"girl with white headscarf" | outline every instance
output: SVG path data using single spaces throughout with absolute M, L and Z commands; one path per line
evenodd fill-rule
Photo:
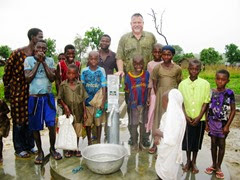
M 182 94 L 176 89 L 171 89 L 168 94 L 168 100 L 167 98 L 167 94 L 164 95 L 162 99 L 163 101 L 163 108 L 166 108 L 166 112 L 163 115 L 161 121 L 160 128 L 156 130 L 155 135 L 155 142 L 158 146 L 158 153 L 157 160 L 155 166 L 156 171 L 158 176 L 162 179 L 167 180 L 176 180 L 179 167 L 182 162 L 182 142 L 184 135 L 186 126 L 186 122 L 183 110 L 182 108 L 183 100 Z M 159 143 L 160 137 L 161 138 L 160 145 Z

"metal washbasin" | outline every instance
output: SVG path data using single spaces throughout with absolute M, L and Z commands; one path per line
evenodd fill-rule
M 119 170 L 123 163 L 124 159 L 124 158 L 127 154 L 127 150 L 122 145 L 112 144 L 94 144 L 96 145 L 91 145 L 86 147 L 82 152 L 82 155 L 86 163 L 88 168 L 92 171 L 98 174 L 110 174 L 115 172 Z

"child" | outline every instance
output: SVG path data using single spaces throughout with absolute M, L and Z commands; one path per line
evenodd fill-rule
M 201 147 L 204 133 L 205 125 L 205 118 L 206 120 L 205 114 L 210 98 L 210 84 L 205 80 L 199 77 L 198 76 L 200 72 L 201 68 L 201 62 L 196 59 L 191 59 L 189 63 L 188 69 L 190 77 L 182 81 L 179 85 L 179 89 L 182 94 L 184 98 L 184 110 L 186 118 L 187 125 L 182 148 L 186 151 L 187 157 L 187 162 L 183 169 L 185 171 L 189 171 L 192 167 L 192 173 L 195 174 L 199 172 L 199 171 L 196 165 L 196 162 L 198 151 Z M 192 153 L 193 155 L 192 160 L 191 157 Z
M 171 89 L 176 88 L 177 88 L 182 79 L 182 72 L 181 67 L 171 61 L 175 53 L 175 49 L 171 46 L 167 45 L 162 48 L 162 58 L 163 62 L 154 67 L 151 77 L 153 81 L 153 89 L 156 95 L 156 99 L 154 116 L 154 120 L 152 130 L 154 134 L 154 130 L 158 128 L 160 123 L 161 117 L 164 112 L 162 108 L 162 100 L 161 100 L 163 93 Z M 154 144 L 153 146 L 150 150 L 150 152 L 156 152 L 156 147 Z
M 74 64 L 78 67 L 79 71 L 79 75 L 80 73 L 80 67 L 81 69 L 80 63 L 79 61 L 75 61 L 75 47 L 73 45 L 69 44 L 70 45 L 66 45 L 64 49 L 64 52 L 66 60 L 62 60 L 58 63 L 57 67 L 56 78 L 56 86 L 57 92 L 58 92 L 61 82 L 67 79 L 67 75 L 68 65 L 73 64 Z
M 162 115 L 160 129 L 155 130 L 155 142 L 157 146 L 161 137 L 162 139 L 158 148 L 158 154 L 155 166 L 156 171 L 158 176 L 162 179 L 167 179 L 176 180 L 178 172 L 179 167 L 182 162 L 182 142 L 184 135 L 186 126 L 186 122 L 184 114 L 182 107 L 183 101 L 183 97 L 181 93 L 176 89 L 172 89 L 168 94 L 168 91 L 163 94 L 162 101 L 162 108 L 167 111 Z
M 64 53 L 60 53 L 58 56 L 58 61 L 61 62 L 59 61 L 64 60 L 65 62 L 66 58 Z
M 56 136 L 55 131 L 55 120 L 56 112 L 54 96 L 52 93 L 52 83 L 55 79 L 55 75 L 54 60 L 51 58 L 45 56 L 47 48 L 47 43 L 43 40 L 41 40 L 36 43 L 35 49 L 35 55 L 27 57 L 24 62 L 25 77 L 27 82 L 30 83 L 29 92 L 28 108 L 29 124 L 29 128 L 33 133 L 34 137 L 38 150 L 38 154 L 35 160 L 35 164 L 43 164 L 44 154 L 41 142 L 40 130 L 43 130 L 44 121 L 49 130 L 50 142 L 50 154 L 56 161 L 62 158 L 60 153 L 55 150 L 55 140 Z
M 7 115 L 10 111 L 7 105 L 4 101 L 0 99 L 0 163 L 4 162 L 3 161 L 3 157 L 2 155 L 3 149 L 3 144 L 2 139 L 3 137 L 7 137 L 9 133 L 10 127 L 10 121 L 8 117 L 7 116 Z
M 216 178 L 224 179 L 224 175 L 221 170 L 221 166 L 224 155 L 225 149 L 225 141 L 229 132 L 229 128 L 232 121 L 235 115 L 235 101 L 234 92 L 230 89 L 224 88 L 229 81 L 229 72 L 226 70 L 220 70 L 216 72 L 216 77 L 215 81 L 218 88 L 212 90 L 211 100 L 209 105 L 208 116 L 206 126 L 206 130 L 208 131 L 211 138 L 211 144 L 212 162 L 213 160 L 212 166 L 209 167 L 204 171 L 208 174 L 212 174 L 216 170 Z M 230 109 L 230 113 L 228 112 Z
M 146 131 L 147 133 L 151 131 L 152 129 L 153 122 L 154 116 L 154 112 L 156 100 L 156 96 L 152 86 L 153 86 L 153 83 L 151 78 L 149 79 L 148 92 L 148 99 L 147 104 L 149 105 L 148 116 L 148 122 L 146 126 Z M 156 43 L 153 47 L 152 53 L 154 60 L 150 61 L 147 66 L 147 70 L 150 74 L 150 77 L 155 66 L 161 63 L 161 59 L 162 45 L 158 43 Z M 153 147 L 149 149 L 149 153 L 151 154 L 156 152 L 156 146 L 154 145 Z
M 60 86 L 59 88 L 58 97 L 59 102 L 62 106 L 67 117 L 71 114 L 73 114 L 74 118 L 74 120 L 73 125 L 77 135 L 77 145 L 79 145 L 79 138 L 81 135 L 81 123 L 83 122 L 83 118 L 86 117 L 85 113 L 86 111 L 84 102 L 87 96 L 87 95 L 84 88 L 82 84 L 78 79 L 79 75 L 79 70 L 77 66 L 71 63 L 68 67 L 67 76 L 67 80 L 63 81 Z M 72 151 L 66 151 L 65 153 L 65 157 L 70 157 L 74 154 L 73 153 Z M 78 149 L 75 153 L 76 157 L 81 157 L 81 153 Z
M 130 132 L 132 139 L 134 149 L 137 150 L 138 148 L 141 150 L 144 148 L 143 143 L 143 136 L 146 131 L 145 125 L 147 122 L 147 101 L 148 91 L 149 75 L 148 71 L 144 71 L 143 69 L 144 65 L 144 61 L 142 56 L 140 55 L 135 55 L 133 58 L 133 65 L 134 69 L 132 72 L 128 72 L 125 79 L 125 91 L 129 93 L 128 102 L 128 107 L 130 111 L 130 116 L 129 114 L 130 119 L 129 124 L 130 122 Z M 140 141 L 138 146 L 138 134 L 137 130 L 139 124 L 140 126 Z
M 98 66 L 99 54 L 99 53 L 95 51 L 91 51 L 89 54 L 88 59 L 88 64 L 89 66 L 83 69 L 81 76 L 81 80 L 83 84 L 88 95 L 88 97 L 85 101 L 86 108 L 87 120 L 84 121 L 84 124 L 86 127 L 88 141 L 88 145 L 92 145 L 91 136 L 91 127 L 93 123 L 95 124 L 97 132 L 97 143 L 100 143 L 102 124 L 101 126 L 102 120 L 102 116 L 98 118 L 96 118 L 96 112 L 98 108 L 102 110 L 104 109 L 104 106 L 106 98 L 106 86 L 107 86 L 105 70 L 101 67 Z M 99 104 L 101 104 L 100 107 L 94 107 L 90 105 L 90 101 L 93 99 L 95 95 L 99 95 L 100 94 L 99 98 Z M 101 91 L 102 93 L 101 95 L 100 93 Z

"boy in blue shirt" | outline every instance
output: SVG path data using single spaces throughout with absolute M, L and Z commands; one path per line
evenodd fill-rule
M 55 74 L 54 63 L 53 59 L 45 56 L 47 48 L 47 43 L 43 40 L 41 40 L 36 43 L 34 56 L 30 56 L 26 58 L 24 63 L 25 77 L 27 82 L 30 83 L 29 92 L 28 109 L 29 123 L 29 127 L 33 132 L 34 137 L 38 150 L 38 154 L 35 160 L 35 164 L 43 164 L 44 154 L 41 143 L 40 130 L 43 130 L 44 121 L 49 130 L 50 142 L 50 153 L 54 159 L 58 160 L 62 158 L 60 154 L 56 151 L 54 146 L 55 144 L 55 136 L 56 138 L 55 129 L 55 119 L 56 113 L 55 102 L 54 97 L 52 93 L 52 83 L 55 79 Z
M 103 111 L 106 98 L 106 85 L 107 87 L 105 70 L 101 67 L 98 66 L 99 54 L 97 51 L 92 51 L 89 53 L 88 60 L 88 65 L 90 65 L 82 70 L 81 78 L 82 84 L 83 84 L 88 95 L 88 97 L 85 101 L 87 116 L 87 120 L 86 118 L 84 124 L 86 127 L 88 141 L 88 145 L 92 145 L 91 138 L 91 127 L 93 123 L 95 124 L 97 131 L 97 143 L 100 143 L 102 124 L 101 126 L 102 121 L 102 117 L 98 118 L 96 118 L 96 114 L 97 108 L 102 109 Z M 93 107 L 90 103 L 90 102 L 98 92 L 99 94 L 101 90 L 103 92 L 102 93 L 98 99 L 99 101 L 100 107 Z

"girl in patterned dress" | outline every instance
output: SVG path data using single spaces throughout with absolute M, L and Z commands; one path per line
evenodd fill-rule
M 221 170 L 221 166 L 225 151 L 225 140 L 229 132 L 229 128 L 235 114 L 235 103 L 234 92 L 230 89 L 224 88 L 229 81 L 229 72 L 226 70 L 219 70 L 216 74 L 215 83 L 216 81 L 217 88 L 212 90 L 212 94 L 207 117 L 206 130 L 208 131 L 211 138 L 212 165 L 205 170 L 205 173 L 212 174 L 215 170 L 217 178 L 224 179 L 224 175 Z

